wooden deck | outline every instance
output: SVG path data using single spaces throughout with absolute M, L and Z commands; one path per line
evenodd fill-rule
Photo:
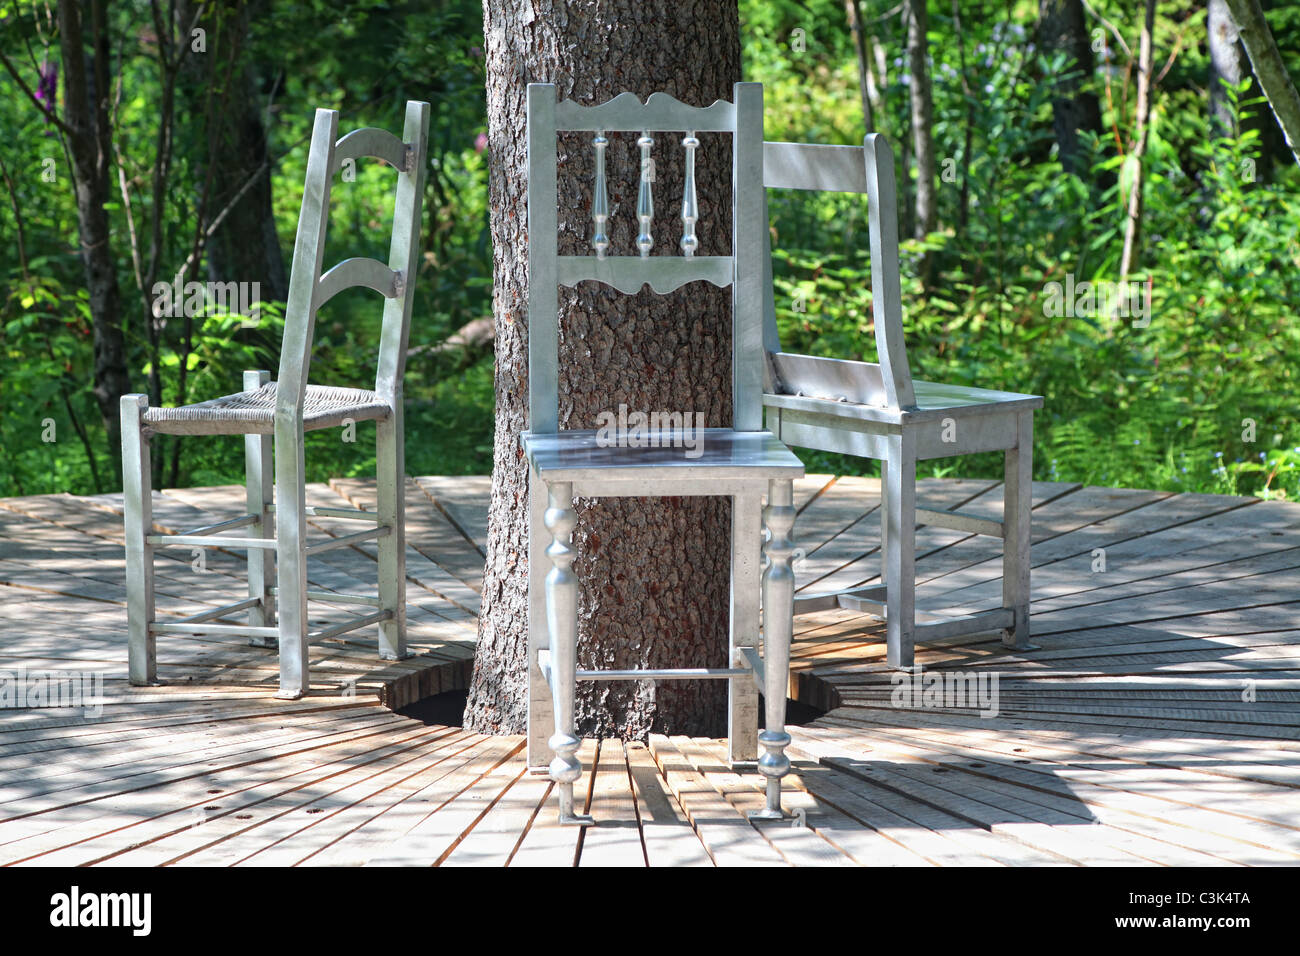
M 420 478 L 408 487 L 411 660 L 386 665 L 373 657 L 373 635 L 362 631 L 312 647 L 312 696 L 296 702 L 276 701 L 275 653 L 221 638 L 159 637 L 159 688 L 131 689 L 125 681 L 125 619 L 120 507 L 115 497 L 48 496 L 0 500 L 0 671 L 103 674 L 102 713 L 55 707 L 0 710 L 0 863 L 47 865 L 856 865 L 1248 865 L 1300 864 L 1300 504 L 1035 483 L 1033 652 L 1007 653 L 992 635 L 960 638 L 917 649 L 923 671 L 998 679 L 998 715 L 981 717 L 979 705 L 893 707 L 881 626 L 866 616 L 832 610 L 798 618 L 792 693 L 829 711 L 813 724 L 795 729 L 785 800 L 801 825 L 751 825 L 742 814 L 762 801 L 759 775 L 730 771 L 719 740 L 587 741 L 578 792 L 601 825 L 584 831 L 556 826 L 548 781 L 525 771 L 520 737 L 493 738 L 404 718 L 390 709 L 468 683 L 486 533 L 487 478 Z M 866 583 L 876 577 L 878 482 L 813 476 L 797 485 L 800 590 L 808 593 Z M 918 537 L 919 608 L 978 610 L 1000 604 L 998 542 L 928 527 Z M 158 586 L 160 612 L 182 616 L 240 595 L 242 557 L 208 548 L 200 574 L 188 550 L 161 553 Z M 206 524 L 242 507 L 242 488 L 170 490 L 155 498 L 154 518 L 166 531 Z M 928 505 L 996 517 L 1002 489 L 995 481 L 923 481 L 919 496 Z M 374 555 L 364 547 L 331 551 L 311 563 L 313 588 L 351 590 L 374 585 Z M 341 481 L 310 488 L 317 505 L 372 505 L 369 483 Z

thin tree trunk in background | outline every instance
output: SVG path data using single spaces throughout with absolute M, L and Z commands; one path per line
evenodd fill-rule
M 58 9 L 64 88 L 64 121 L 70 129 L 66 138 L 72 160 L 80 242 L 93 327 L 93 392 L 108 439 L 108 454 L 118 481 L 121 475 L 119 399 L 131 391 L 121 319 L 121 306 L 115 259 L 110 244 L 110 226 L 105 204 L 110 200 L 109 165 L 113 152 L 109 110 L 109 48 L 104 1 L 94 0 L 83 6 L 90 14 L 88 38 L 82 20 L 83 3 L 61 0 Z M 91 44 L 90 56 L 85 55 L 87 38 Z M 93 75 L 86 75 L 88 59 Z
M 1288 73 L 1258 0 L 1227 0 L 1228 6 L 1263 92 L 1271 107 L 1295 161 L 1300 165 L 1300 96 Z
M 963 147 L 956 236 L 960 239 L 965 233 L 969 218 L 969 174 L 972 157 L 975 102 L 967 71 L 965 39 L 960 12 L 960 0 L 952 0 L 952 12 L 956 42 L 959 54 L 959 76 L 965 104 L 963 131 Z
M 1238 86 L 1248 74 L 1249 67 L 1244 48 L 1240 42 L 1237 29 L 1225 0 L 1209 0 L 1207 7 L 1207 35 L 1210 65 L 1209 86 L 1209 123 L 1211 135 L 1215 137 L 1234 136 L 1236 132 L 1228 96 L 1223 83 Z
M 1053 125 L 1062 167 L 1068 172 L 1086 180 L 1091 174 L 1079 135 L 1080 131 L 1103 133 L 1099 99 L 1092 90 L 1089 82 L 1094 73 L 1094 58 L 1081 0 L 1040 0 L 1038 34 L 1039 46 L 1046 53 L 1061 52 L 1066 55 L 1066 74 L 1053 77 Z
M 923 239 L 937 228 L 936 166 L 933 142 L 933 100 L 928 59 L 927 14 L 925 0 L 906 0 L 904 14 L 907 27 L 907 46 L 910 78 L 909 89 L 913 148 L 915 153 L 917 175 L 915 201 L 914 238 Z M 928 254 L 922 260 L 920 271 L 923 281 L 928 284 L 931 258 Z
M 1248 58 L 1226 0 L 1209 0 L 1207 7 L 1207 43 L 1209 55 L 1209 97 L 1208 132 L 1212 138 L 1237 136 L 1243 130 L 1256 130 L 1260 138 L 1258 161 L 1254 174 L 1258 181 L 1269 182 L 1273 181 L 1274 159 L 1287 155 L 1286 145 L 1280 129 L 1270 112 L 1255 106 L 1240 125 L 1235 124 L 1225 82 L 1237 88 L 1247 79 L 1251 83 L 1239 100 L 1257 99 L 1262 96 L 1258 82 L 1251 71 Z
M 1140 40 L 1135 115 L 1137 132 L 1132 154 L 1133 160 L 1133 173 L 1128 200 L 1123 249 L 1120 267 L 1121 277 L 1125 277 L 1136 268 L 1139 254 L 1144 183 L 1143 164 L 1149 131 L 1149 120 L 1153 75 L 1153 39 L 1155 0 L 1146 0 L 1143 27 Z
M 738 12 L 736 0 L 703 0 L 687 6 L 670 0 L 609 0 L 599 5 L 573 5 L 554 0 L 485 0 L 491 228 L 494 252 L 496 347 L 496 425 L 487 557 L 475 666 L 465 717 L 465 727 L 490 734 L 523 732 L 527 710 L 526 653 L 529 495 L 527 468 L 517 440 L 527 425 L 526 83 L 555 82 L 558 97 L 594 105 L 628 89 L 642 98 L 659 89 L 697 107 L 732 96 L 732 84 L 741 78 Z M 727 666 L 730 506 L 723 497 L 673 499 L 611 498 L 578 502 L 578 667 Z M 626 402 L 630 410 L 703 411 L 707 427 L 731 424 L 729 291 L 695 282 L 665 297 L 645 291 L 628 297 L 593 282 L 560 291 L 560 427 L 595 428 L 597 414 Z M 652 731 L 719 736 L 725 725 L 726 685 L 721 681 L 579 682 L 578 729 L 584 735 L 643 737 Z M 591 134 L 561 134 L 559 163 L 560 255 L 590 255 Z M 730 254 L 730 144 L 717 134 L 703 134 L 697 160 L 701 254 Z M 608 153 L 611 255 L 633 254 L 639 165 L 634 134 L 613 133 Z M 655 136 L 656 251 L 674 250 L 681 234 L 675 210 L 683 188 L 680 133 Z
M 875 132 L 876 126 L 870 87 L 872 67 L 868 52 L 866 36 L 862 24 L 860 5 L 860 0 L 844 0 L 849 27 L 853 35 L 858 65 L 859 89 L 864 118 L 864 126 L 867 132 Z

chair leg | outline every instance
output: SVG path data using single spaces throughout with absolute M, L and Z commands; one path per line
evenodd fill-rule
M 758 761 L 758 769 L 766 779 L 766 805 L 762 810 L 752 811 L 748 816 L 759 819 L 781 819 L 781 778 L 790 770 L 790 761 L 784 750 L 792 740 L 785 730 L 786 698 L 789 686 L 789 667 L 793 630 L 794 574 L 790 564 L 794 549 L 792 533 L 795 516 L 792 480 L 783 479 L 768 481 L 768 503 L 762 514 L 764 525 L 771 534 L 763 548 L 768 560 L 762 575 L 765 729 L 757 739 L 765 751 Z
M 901 434 L 889 437 L 888 465 L 884 468 L 885 479 L 882 483 L 882 504 L 885 509 L 886 529 L 882 535 L 888 543 L 884 557 L 884 575 L 887 587 L 886 613 L 887 662 L 890 667 L 901 668 L 912 667 L 914 660 L 915 611 L 915 436 L 906 428 Z
M 1003 606 L 1014 609 L 1015 622 L 1013 627 L 1002 631 L 1003 645 L 1019 649 L 1029 649 L 1030 568 L 1033 432 L 1032 411 L 1018 414 L 1017 429 L 1017 446 L 1005 453 L 1004 489 Z
M 761 500 L 757 494 L 732 496 L 731 542 L 729 667 L 736 668 L 747 666 L 741 649 L 758 647 L 759 630 Z M 728 756 L 730 764 L 752 764 L 757 758 L 757 733 L 758 689 L 753 680 L 747 677 L 729 680 L 728 723 Z
M 377 516 L 379 523 L 392 529 L 388 534 L 377 541 L 380 610 L 391 612 L 392 617 L 379 623 L 379 655 L 384 660 L 398 660 L 409 656 L 406 647 L 406 606 L 404 504 L 404 452 L 400 399 L 391 419 L 377 423 Z
M 140 394 L 128 394 L 120 399 L 120 411 L 123 470 L 125 552 L 128 628 L 128 669 L 130 683 L 134 685 L 156 684 L 156 640 L 150 629 L 155 620 L 153 548 L 146 539 L 152 531 L 151 496 L 151 462 L 148 436 L 143 433 L 141 414 L 148 404 L 147 396 Z
M 270 508 L 274 485 L 272 440 L 270 435 L 250 434 L 244 436 L 246 473 L 246 511 L 256 519 L 249 532 L 252 537 L 274 538 L 274 519 Z M 249 625 L 253 627 L 273 626 L 275 616 L 271 586 L 273 552 L 260 549 L 249 549 L 247 556 L 248 595 L 260 603 L 249 609 Z M 255 391 L 270 380 L 269 371 L 244 371 L 243 385 L 244 391 Z M 276 643 L 273 638 L 252 636 L 248 641 L 252 646 L 275 647 Z
M 555 720 L 555 732 L 549 742 L 554 757 L 550 764 L 550 776 L 556 783 L 559 799 L 559 819 L 561 824 L 589 825 L 594 822 L 593 818 L 574 812 L 573 785 L 581 776 L 582 764 L 576 754 L 581 742 L 574 732 L 576 681 L 577 580 L 571 569 L 575 555 L 570 538 L 577 521 L 572 502 L 572 483 L 556 482 L 548 486 L 549 500 L 544 519 L 553 541 L 547 549 L 552 566 L 545 580 L 548 634 Z
M 528 767 L 534 770 L 546 770 L 551 759 L 549 738 L 554 729 L 555 720 L 551 686 L 539 667 L 540 653 L 549 647 L 545 582 L 550 563 L 547 553 L 549 534 L 545 522 L 547 502 L 547 489 L 540 477 L 530 467 L 528 477 L 530 498 L 528 584 L 529 611 L 527 647 L 528 687 L 527 737 Z
M 307 584 L 305 537 L 305 471 L 303 434 L 298 423 L 277 424 L 275 443 L 276 506 L 276 535 L 280 685 L 277 698 L 297 699 L 309 690 Z
M 880 553 L 881 579 L 882 583 L 887 581 L 888 544 L 888 519 L 889 513 L 887 492 L 888 482 L 888 464 L 887 460 L 881 460 L 880 499 L 879 513 L 880 525 Z

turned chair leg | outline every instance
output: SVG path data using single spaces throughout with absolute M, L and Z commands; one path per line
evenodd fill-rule
M 1017 446 L 1005 452 L 1004 491 L 1004 540 L 1002 578 L 1003 586 L 1003 606 L 1015 610 L 1014 626 L 1002 630 L 1002 642 L 1006 646 L 1018 649 L 1029 649 L 1030 564 L 1032 488 L 1033 424 L 1032 411 L 1018 414 L 1017 431 Z
M 901 435 L 889 436 L 889 460 L 883 469 L 882 506 L 885 510 L 882 540 L 887 544 L 884 556 L 884 577 L 887 588 L 886 609 L 887 664 L 892 668 L 912 667 L 914 660 L 915 614 L 915 484 L 916 464 L 914 435 L 905 429 Z
M 756 494 L 732 495 L 731 541 L 730 622 L 730 668 L 746 667 L 744 650 L 758 647 L 759 626 L 760 570 L 759 566 L 762 511 L 761 497 Z M 758 688 L 750 677 L 729 680 L 728 719 L 728 758 L 731 765 L 754 764 L 758 755 L 757 732 Z
M 758 761 L 758 769 L 766 779 L 766 805 L 762 810 L 752 811 L 748 816 L 759 819 L 781 819 L 781 778 L 790 770 L 790 761 L 784 750 L 792 740 L 785 730 L 786 697 L 788 692 L 790 655 L 793 630 L 794 573 L 791 567 L 794 545 L 791 532 L 794 524 L 793 481 L 786 479 L 768 481 L 768 505 L 763 510 L 763 522 L 770 534 L 763 549 L 768 561 L 762 575 L 765 729 L 757 738 L 764 751 Z
M 391 419 L 377 423 L 377 518 L 380 525 L 388 527 L 392 530 L 377 541 L 380 610 L 391 612 L 390 618 L 379 623 L 379 651 L 381 659 L 396 660 L 409 656 L 406 647 L 406 612 L 404 506 L 404 454 L 400 399 Z
M 156 683 L 156 638 L 150 631 L 155 619 L 153 548 L 146 538 L 152 533 L 151 490 L 151 458 L 148 438 L 143 431 L 141 414 L 148 405 L 147 396 L 140 394 L 128 394 L 120 399 L 120 411 L 123 470 L 125 548 L 128 629 L 128 668 L 130 684 L 147 685 Z
M 572 483 L 556 482 L 548 486 L 549 498 L 544 520 L 553 540 L 547 550 L 552 566 L 545 580 L 548 636 L 555 722 L 555 732 L 548 743 L 554 755 L 550 765 L 550 776 L 556 783 L 559 799 L 559 819 L 562 824 L 587 825 L 594 823 L 592 817 L 574 812 L 573 784 L 581 777 L 582 765 L 576 753 L 581 743 L 574 730 L 577 658 L 576 651 L 577 625 L 577 580 L 572 570 L 575 554 L 570 540 L 577 520 L 572 501 Z
M 274 520 L 271 509 L 274 484 L 272 439 L 270 435 L 250 434 L 244 436 L 246 475 L 246 511 L 256 519 L 249 532 L 251 537 L 274 538 Z M 271 584 L 273 572 L 273 552 L 262 549 L 249 549 L 247 554 L 248 592 L 250 598 L 258 601 L 249 611 L 248 623 L 252 627 L 274 626 L 275 616 Z M 267 383 L 271 377 L 266 370 L 244 371 L 243 385 L 244 391 L 255 391 Z M 252 646 L 275 647 L 277 642 L 271 637 L 251 636 L 248 641 Z
M 548 740 L 555 727 L 553 691 L 540 666 L 541 653 L 548 649 L 547 616 L 545 580 L 550 567 L 547 551 L 549 536 L 545 523 L 548 492 L 543 480 L 530 467 L 529 472 L 529 497 L 530 501 L 528 575 L 528 636 L 527 659 L 529 696 L 527 718 L 527 760 L 530 771 L 546 772 L 552 756 Z

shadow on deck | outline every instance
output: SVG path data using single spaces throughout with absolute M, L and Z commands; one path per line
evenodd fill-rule
M 751 770 L 732 771 L 720 741 L 679 737 L 585 742 L 578 795 L 600 824 L 585 831 L 556 826 L 549 781 L 524 767 L 521 737 L 488 737 L 392 712 L 419 700 L 468 685 L 485 548 L 488 478 L 419 478 L 408 485 L 409 661 L 381 663 L 365 630 L 312 647 L 312 695 L 298 702 L 275 701 L 275 652 L 217 638 L 159 636 L 160 688 L 130 688 L 125 681 L 125 621 L 120 507 L 116 497 L 43 496 L 0 501 L 0 672 L 98 674 L 102 691 L 86 708 L 16 707 L 0 712 L 0 863 L 181 865 L 274 864 L 1026 865 L 1293 864 L 1300 862 L 1300 505 L 1241 498 L 1034 484 L 1033 652 L 1008 652 L 990 633 L 918 647 L 915 700 L 900 700 L 899 675 L 886 668 L 880 622 L 850 611 L 823 611 L 798 618 L 791 695 L 827 713 L 793 732 L 795 769 L 785 782 L 785 806 L 796 815 L 784 824 L 755 826 L 743 814 L 762 803 L 762 780 Z M 870 584 L 878 575 L 878 482 L 811 475 L 798 485 L 799 590 L 810 593 Z M 1000 604 L 998 543 L 933 527 L 918 531 L 918 607 L 966 614 Z M 241 555 L 208 548 L 204 556 L 161 552 L 159 611 L 179 616 L 226 602 L 242 587 Z M 155 497 L 155 520 L 167 531 L 208 523 L 242 507 L 242 488 L 172 490 Z M 330 551 L 311 562 L 313 588 L 349 592 L 374 585 L 374 555 L 364 546 Z M 996 517 L 1002 489 L 995 481 L 922 481 L 926 505 Z M 310 504 L 370 507 L 374 492 L 366 481 L 338 481 L 309 487 Z M 984 689 L 979 699 L 933 696 L 934 682 Z M 349 613 L 346 607 L 321 606 L 322 620 Z M 339 531 L 329 519 L 313 519 L 324 534 Z

